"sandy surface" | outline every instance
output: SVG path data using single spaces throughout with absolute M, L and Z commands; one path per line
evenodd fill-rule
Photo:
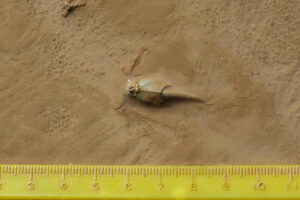
M 120 164 L 262 164 L 299 163 L 300 155 L 300 1 L 283 0 L 223 1 L 203 0 L 199 1 L 123 0 L 115 1 L 87 0 L 85 6 L 76 9 L 66 17 L 62 16 L 64 4 L 63 0 L 3 0 L 0 8 L 0 163 Z M 162 107 L 152 107 L 128 100 L 120 111 L 113 109 L 122 103 L 129 69 L 142 46 L 148 49 L 135 71 L 136 75 L 158 74 L 177 86 L 183 88 L 207 100 L 211 105 L 187 102 L 174 102 Z

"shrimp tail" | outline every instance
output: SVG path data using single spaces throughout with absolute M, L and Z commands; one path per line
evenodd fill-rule
M 194 101 L 198 102 L 203 103 L 206 101 L 196 96 L 183 93 L 177 92 L 170 90 L 163 90 L 162 93 L 162 97 L 165 99 L 180 99 L 185 100 Z

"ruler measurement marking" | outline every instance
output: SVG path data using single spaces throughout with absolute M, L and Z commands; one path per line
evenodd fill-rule
M 61 174 L 61 181 L 60 186 L 59 184 L 60 189 L 65 190 L 67 189 L 66 177 L 65 170 L 63 170 Z M 60 171 L 59 172 L 60 174 Z
M 113 172 L 112 167 L 108 167 L 108 173 L 112 178 L 113 176 Z
M 164 176 L 173 175 L 177 176 L 200 175 L 205 175 L 209 176 L 222 175 L 225 173 L 230 176 L 233 175 L 233 176 L 237 175 L 241 176 L 250 175 L 259 175 L 263 176 L 268 175 L 276 176 L 285 175 L 299 175 L 300 167 L 286 166 L 253 166 L 245 167 L 223 166 L 213 166 L 208 167 L 204 166 L 196 167 L 191 166 L 191 167 L 144 167 L 140 166 L 138 167 L 134 166 L 132 167 L 106 166 L 102 167 L 80 166 L 36 166 L 32 165 L 32 166 L 27 165 L 23 166 L 16 166 L 2 165 L 0 168 L 0 173 L 3 174 L 19 175 L 24 174 L 28 174 L 32 172 L 35 174 L 48 175 L 60 174 L 63 172 L 67 175 L 74 175 L 76 174 L 80 176 L 85 175 L 93 175 L 95 170 L 100 174 L 108 175 L 112 176 L 117 175 L 123 175 L 128 172 L 132 175 L 157 175 L 161 173 Z
M 159 178 L 158 189 L 161 190 L 163 189 L 164 185 L 162 181 L 162 175 L 159 175 Z
M 1 191 L 3 187 L 2 176 L 2 171 L 3 167 L 1 165 L 0 167 L 0 189 Z
M 79 176 L 83 176 L 84 175 L 84 171 L 82 166 L 79 167 L 79 172 L 80 170 Z
M 26 187 L 28 190 L 33 190 L 35 186 L 34 182 L 33 181 L 34 168 L 33 170 L 31 166 L 30 168 L 30 171 L 28 175 L 29 176 L 28 181 Z
M 8 174 L 11 174 L 11 170 L 12 172 L 11 168 L 13 167 L 9 167 L 7 168 Z
M 92 185 L 92 189 L 95 190 L 99 190 L 100 188 L 100 184 L 98 178 L 97 172 L 94 168 L 93 172 L 94 170 L 94 175 Z

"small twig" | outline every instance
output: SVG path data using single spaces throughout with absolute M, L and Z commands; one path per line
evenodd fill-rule
M 63 8 L 64 10 L 63 17 L 67 17 L 70 13 L 76 9 L 76 8 L 81 7 L 86 5 L 86 2 L 82 0 L 67 0 L 69 1 L 65 1 L 64 4 L 65 4 Z

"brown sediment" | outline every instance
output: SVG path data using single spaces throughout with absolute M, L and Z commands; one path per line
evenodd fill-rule
M 1 163 L 112 164 L 287 164 L 298 163 L 300 159 L 299 149 L 300 143 L 299 131 L 300 127 L 300 84 L 299 57 L 300 53 L 299 34 L 299 1 L 282 0 L 278 1 L 215 1 L 139 0 L 97 1 L 87 0 L 84 7 L 76 10 L 66 18 L 61 16 L 63 1 L 59 0 L 43 1 L 13 1 L 2 1 L 0 8 L 0 157 Z M 127 99 L 121 109 L 114 110 L 123 100 L 125 87 L 131 65 L 142 46 L 147 48 L 139 65 L 135 67 L 134 73 L 142 75 L 157 74 L 169 81 L 175 87 L 188 88 L 189 93 L 198 96 L 212 105 L 194 103 L 172 104 L 162 107 L 150 107 Z

